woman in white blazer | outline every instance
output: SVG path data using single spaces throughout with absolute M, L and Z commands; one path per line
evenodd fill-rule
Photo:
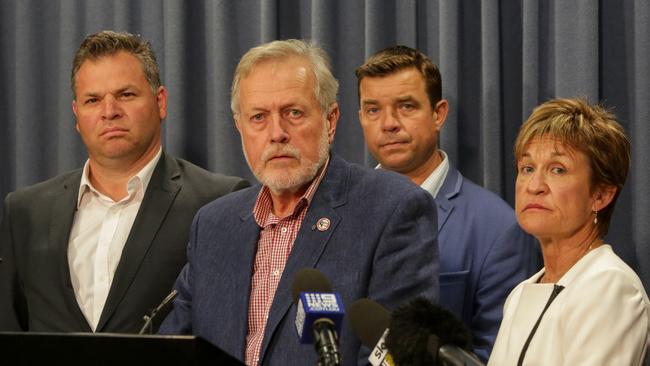
M 515 209 L 518 221 L 523 229 L 537 238 L 541 246 L 544 262 L 544 268 L 514 289 L 505 301 L 503 320 L 488 364 L 497 366 L 518 365 L 642 365 L 646 353 L 650 323 L 650 304 L 639 277 L 612 250 L 602 239 L 607 232 L 616 200 L 626 179 L 630 163 L 630 145 L 621 126 L 615 121 L 615 117 L 600 106 L 590 105 L 582 99 L 555 99 L 547 102 L 536 108 L 520 130 L 515 145 L 515 157 L 518 168 Z

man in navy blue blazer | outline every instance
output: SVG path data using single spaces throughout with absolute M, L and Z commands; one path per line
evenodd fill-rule
M 161 333 L 198 335 L 250 365 L 315 365 L 318 357 L 313 345 L 300 345 L 295 326 L 296 307 L 292 302 L 291 288 L 296 272 L 304 267 L 317 268 L 327 277 L 347 305 L 359 298 L 368 297 L 391 309 L 416 296 L 424 296 L 435 302 L 438 297 L 438 251 L 436 237 L 436 212 L 432 196 L 399 174 L 369 169 L 348 163 L 330 151 L 340 113 L 336 99 L 338 83 L 332 74 L 325 52 L 313 45 L 299 40 L 271 42 L 249 50 L 240 60 L 233 80 L 231 105 L 247 162 L 261 184 L 215 201 L 202 208 L 194 219 L 188 251 L 188 262 L 174 286 L 179 292 L 172 311 L 161 326 Z M 344 365 L 367 364 L 368 349 L 364 349 L 345 323 L 340 336 L 340 352 Z
M 473 334 L 475 353 L 485 361 L 489 356 L 501 321 L 503 303 L 514 286 L 536 272 L 541 266 L 538 248 L 533 238 L 520 229 L 511 207 L 495 194 L 465 179 L 451 164 L 445 152 L 438 148 L 438 135 L 445 122 L 449 103 L 441 97 L 441 78 L 437 67 L 421 52 L 405 46 L 394 46 L 378 52 L 356 70 L 360 103 L 359 116 L 369 150 L 384 169 L 401 173 L 426 190 L 435 198 L 438 215 L 438 237 L 440 253 L 440 303 L 465 323 Z

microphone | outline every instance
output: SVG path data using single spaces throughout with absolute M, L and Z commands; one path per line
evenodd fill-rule
M 162 301 L 155 309 L 153 309 L 150 315 L 143 315 L 143 319 L 145 322 L 138 334 L 141 335 L 148 331 L 148 334 L 151 334 L 153 330 L 153 320 L 159 312 L 169 304 L 178 294 L 177 290 L 173 289 Z
M 341 364 L 338 338 L 344 314 L 344 308 L 340 295 L 333 293 L 329 281 L 320 271 L 310 268 L 303 268 L 295 275 L 292 290 L 293 300 L 297 307 L 295 324 L 301 344 L 309 344 L 314 343 L 315 348 L 319 355 L 318 366 L 337 366 Z
M 349 318 L 354 334 L 361 340 L 362 344 L 371 349 L 371 353 L 368 359 L 372 366 L 395 366 L 392 355 L 388 351 L 385 340 L 388 333 L 390 318 L 390 312 L 381 305 L 374 301 L 365 298 L 355 301 L 349 308 Z
M 386 339 L 386 346 L 390 349 L 396 363 L 401 366 L 439 365 L 446 366 L 485 366 L 469 349 L 471 345 L 471 335 L 464 325 L 459 321 L 448 311 L 423 298 L 418 298 L 392 312 L 389 326 L 390 330 Z

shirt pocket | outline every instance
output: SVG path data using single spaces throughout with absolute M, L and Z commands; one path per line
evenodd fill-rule
M 462 271 L 441 273 L 440 276 L 440 305 L 447 310 L 451 312 L 459 319 L 463 319 L 465 293 L 469 274 L 469 270 Z

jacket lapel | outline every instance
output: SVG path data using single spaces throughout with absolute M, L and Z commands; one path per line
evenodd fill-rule
M 178 165 L 174 160 L 163 152 L 153 174 L 125 245 L 101 316 L 96 331 L 101 331 L 116 309 L 136 275 L 145 256 L 176 197 L 182 185 Z
M 270 342 L 279 324 L 289 311 L 293 303 L 292 294 L 292 286 L 295 274 L 304 267 L 315 267 L 340 221 L 341 217 L 336 213 L 335 208 L 345 204 L 347 188 L 347 171 L 343 161 L 332 154 L 328 169 L 310 205 L 297 237 L 277 288 L 267 321 L 264 339 L 260 354 L 262 362 Z M 322 231 L 317 228 L 317 222 L 322 219 L 330 219 L 330 225 L 328 229 Z
M 437 207 L 438 221 L 438 232 L 440 232 L 451 214 L 452 214 L 454 207 L 453 199 L 457 196 L 460 191 L 463 181 L 463 177 L 458 170 L 450 166 L 447 175 L 439 192 L 435 199 Z
M 227 237 L 234 245 L 230 245 L 228 253 L 223 254 L 222 258 L 229 258 L 229 262 L 218 261 L 219 272 L 228 274 L 228 279 L 217 284 L 217 289 L 214 293 L 228 293 L 228 302 L 218 298 L 218 303 L 226 319 L 220 317 L 221 321 L 217 326 L 228 330 L 227 334 L 229 338 L 226 342 L 232 345 L 224 349 L 232 348 L 232 354 L 244 359 L 246 345 L 245 341 L 248 330 L 248 312 L 241 309 L 248 309 L 250 297 L 252 278 L 252 271 L 260 233 L 260 228 L 253 217 L 253 208 L 261 186 L 257 185 L 254 189 L 250 189 L 250 196 L 242 202 L 239 216 L 242 222 L 241 228 Z
M 62 292 L 68 307 L 77 321 L 79 327 L 73 327 L 88 331 L 92 331 L 80 308 L 75 295 L 71 280 L 68 259 L 68 244 L 70 235 L 77 206 L 77 202 L 82 170 L 78 170 L 78 172 L 74 174 L 65 182 L 59 193 L 54 198 L 50 214 L 49 237 L 50 248 L 56 257 L 56 265 L 59 270 L 60 282 L 62 286 Z

